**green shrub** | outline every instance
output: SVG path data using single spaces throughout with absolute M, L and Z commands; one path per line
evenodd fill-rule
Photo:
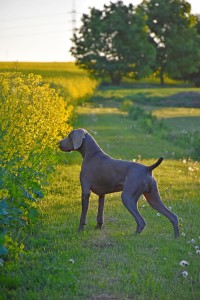
M 131 107 L 133 106 L 133 102 L 130 100 L 125 100 L 121 103 L 120 108 L 121 110 L 125 112 L 128 112 Z
M 167 129 L 164 124 L 162 120 L 158 120 L 156 116 L 153 116 L 151 112 L 147 112 L 142 108 L 140 106 L 134 105 L 132 101 L 128 100 L 124 100 L 122 104 L 121 105 L 121 109 L 124 111 L 128 112 L 128 117 L 134 121 L 137 122 L 138 127 L 146 133 L 148 134 L 155 133 L 162 133 L 163 135 L 163 131 L 167 131 Z

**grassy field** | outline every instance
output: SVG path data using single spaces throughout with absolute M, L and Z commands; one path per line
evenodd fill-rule
M 31 73 L 37 75 L 41 75 L 44 81 L 49 84 L 51 88 L 53 88 L 66 100 L 74 105 L 76 105 L 77 100 L 84 102 L 94 93 L 94 91 L 98 84 L 98 81 L 91 78 L 82 70 L 77 67 L 74 63 L 70 62 L 56 63 L 40 63 L 14 62 L 0 62 L 0 72 L 20 72 L 26 75 Z
M 106 87 L 98 90 L 90 102 L 76 108 L 74 123 L 74 127 L 81 127 L 87 129 L 95 138 L 104 151 L 116 158 L 135 160 L 149 165 L 159 157 L 163 155 L 166 160 L 153 172 L 157 179 L 161 196 L 166 205 L 179 216 L 181 233 L 180 238 L 174 240 L 172 227 L 169 221 L 152 210 L 142 197 L 139 202 L 139 210 L 147 222 L 147 227 L 141 235 L 134 235 L 136 225 L 131 216 L 122 205 L 119 193 L 107 196 L 105 207 L 105 227 L 100 231 L 95 231 L 97 208 L 97 197 L 92 194 L 88 214 L 87 225 L 83 233 L 77 234 L 81 207 L 79 176 L 81 165 L 81 158 L 79 154 L 74 152 L 70 154 L 60 153 L 60 160 L 64 162 L 59 166 L 50 186 L 48 194 L 39 206 L 41 216 L 41 220 L 37 226 L 30 229 L 23 241 L 25 246 L 25 252 L 20 255 L 18 261 L 8 260 L 5 267 L 0 275 L 1 288 L 0 299 L 89 299 L 93 300 L 124 299 L 199 299 L 200 291 L 200 255 L 197 251 L 200 247 L 199 210 L 200 198 L 199 188 L 200 182 L 200 166 L 198 161 L 190 159 L 187 154 L 191 152 L 189 144 L 183 145 L 172 139 L 164 138 L 155 132 L 148 134 L 124 113 L 120 109 L 121 103 L 126 99 L 138 104 L 146 110 L 150 110 L 159 118 L 164 118 L 165 124 L 171 128 L 173 134 L 179 134 L 186 129 L 191 135 L 194 130 L 200 131 L 200 112 L 197 104 L 192 108 L 188 104 L 191 93 L 199 94 L 200 90 L 176 87 L 164 89 L 156 88 L 148 90 L 149 99 L 144 103 L 142 94 L 146 93 L 145 87 L 139 89 L 139 96 L 134 97 L 138 92 L 137 88 L 111 88 Z M 184 107 L 176 106 L 176 99 L 174 95 L 179 95 L 185 90 Z M 182 260 L 188 261 L 189 265 L 185 267 L 179 266 Z M 188 276 L 183 276 L 182 271 L 187 271 Z
M 55 62 L 51 63 L 47 62 L 48 63 L 42 62 L 37 63 L 23 62 L 0 62 L 0 70 L 3 71 L 17 71 L 22 72 L 26 74 L 32 73 L 37 74 L 39 74 L 45 77 L 45 78 L 50 77 L 61 77 L 59 76 L 69 77 L 74 76 L 72 77 L 81 76 L 79 75 L 86 77 L 86 73 L 82 70 L 76 67 L 75 64 L 70 62 L 64 63 Z

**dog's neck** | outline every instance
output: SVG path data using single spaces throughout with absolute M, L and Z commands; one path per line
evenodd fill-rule
M 86 133 L 85 138 L 84 137 L 81 147 L 76 151 L 79 151 L 84 159 L 84 158 L 93 156 L 97 153 L 99 152 L 103 152 L 103 151 L 100 147 L 96 142 L 92 136 L 88 133 Z

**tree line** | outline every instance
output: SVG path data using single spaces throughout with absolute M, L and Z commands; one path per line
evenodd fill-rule
M 112 2 L 108 5 L 104 5 L 102 10 L 91 8 L 88 14 L 83 14 L 81 27 L 77 29 L 72 39 L 73 45 L 70 50 L 76 60 L 76 64 L 90 73 L 103 79 L 109 77 L 112 83 L 118 85 L 124 76 L 136 79 L 143 78 L 152 74 L 156 74 L 160 79 L 160 83 L 164 85 L 164 79 L 166 75 L 173 79 L 188 80 L 194 82 L 196 86 L 200 86 L 200 16 L 191 14 L 191 6 L 186 0 L 143 0 L 141 4 L 135 7 L 132 4 L 126 5 L 122 1 Z

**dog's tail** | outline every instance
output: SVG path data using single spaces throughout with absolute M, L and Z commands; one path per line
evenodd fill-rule
M 147 167 L 148 171 L 151 171 L 160 165 L 164 158 L 162 157 L 160 157 L 157 162 L 152 165 Z

